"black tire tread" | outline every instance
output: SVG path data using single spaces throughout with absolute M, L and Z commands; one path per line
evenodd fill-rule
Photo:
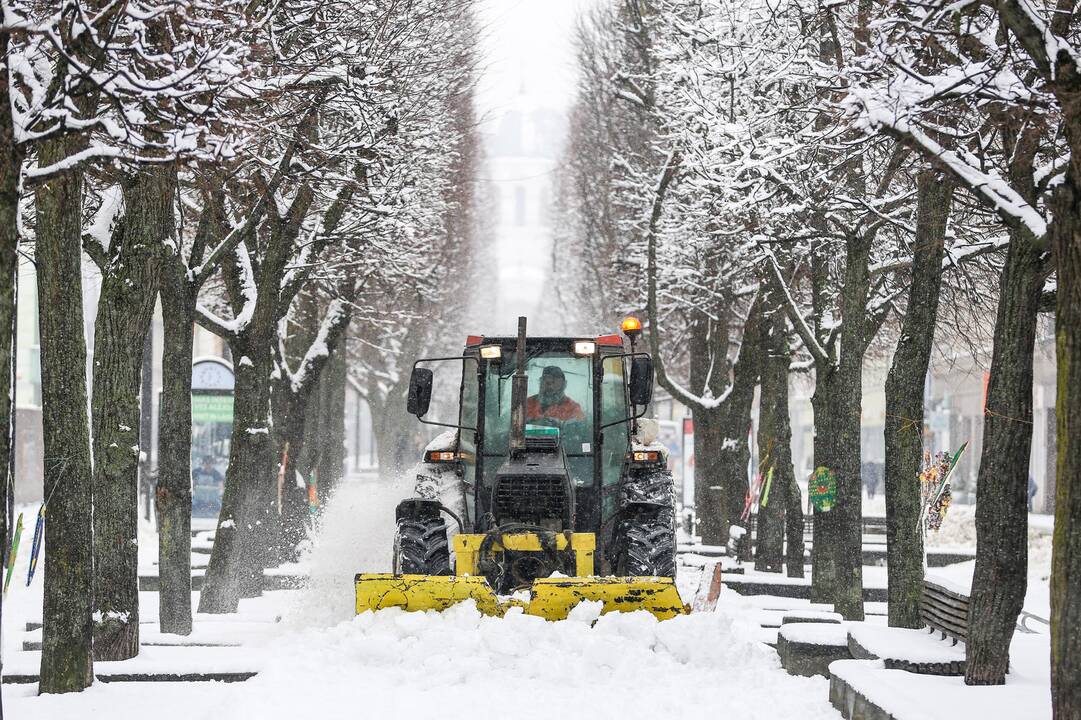
M 619 576 L 639 576 L 676 577 L 676 542 L 674 525 L 670 513 L 662 513 L 657 515 L 644 517 L 640 516 L 625 520 L 622 528 L 617 566 Z
M 396 547 L 398 572 L 404 574 L 451 575 L 450 566 L 449 547 L 446 522 L 441 518 L 426 518 L 416 519 L 402 518 L 398 523 L 395 547 Z

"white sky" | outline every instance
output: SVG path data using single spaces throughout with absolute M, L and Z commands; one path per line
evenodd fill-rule
M 518 314 L 530 316 L 530 332 L 552 332 L 551 320 L 539 310 L 546 294 L 551 236 L 539 220 L 551 195 L 550 173 L 561 152 L 559 133 L 528 134 L 528 157 L 500 157 L 492 141 L 504 115 L 512 110 L 532 117 L 535 110 L 565 116 L 573 101 L 576 78 L 573 33 L 579 12 L 604 0 L 480 0 L 481 42 L 481 73 L 476 100 L 490 164 L 483 172 L 483 181 L 497 183 L 498 217 L 490 220 L 496 234 L 488 251 L 496 262 L 496 283 L 486 283 L 476 289 L 474 303 L 481 311 L 477 319 L 486 334 L 513 333 Z M 515 222 L 515 192 L 525 192 L 528 221 Z
M 489 120 L 508 107 L 524 86 L 540 105 L 566 111 L 573 99 L 574 69 L 572 33 L 576 16 L 579 10 L 595 4 L 601 0 L 483 0 L 481 4 L 482 46 L 482 75 L 478 96 L 478 107 L 483 117 Z

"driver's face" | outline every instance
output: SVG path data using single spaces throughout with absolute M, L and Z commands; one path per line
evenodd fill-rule
M 543 376 L 541 383 L 541 390 L 544 394 L 549 396 L 561 393 L 563 384 L 560 378 L 553 376 Z

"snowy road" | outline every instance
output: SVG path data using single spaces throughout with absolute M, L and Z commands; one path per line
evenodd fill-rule
M 219 638 L 228 639 L 233 625 L 242 648 L 184 648 L 205 655 L 205 670 L 211 670 L 228 654 L 231 668 L 246 657 L 260 674 L 245 683 L 100 683 L 78 695 L 37 697 L 35 685 L 5 686 L 5 708 L 16 718 L 108 718 L 112 720 L 198 720 L 214 718 L 362 718 L 375 716 L 461 718 L 506 716 L 520 720 L 562 718 L 672 718 L 712 716 L 810 720 L 840 717 L 829 704 L 827 681 L 786 675 L 774 651 L 760 642 L 761 630 L 740 608 L 739 596 L 725 591 L 719 611 L 658 622 L 648 613 L 596 616 L 597 608 L 581 605 L 567 622 L 553 623 L 515 613 L 501 619 L 485 617 L 466 604 L 442 614 L 389 611 L 352 617 L 352 576 L 358 569 L 379 570 L 387 563 L 394 504 L 402 488 L 355 482 L 329 507 L 323 532 L 305 565 L 313 580 L 305 590 L 271 592 L 243 603 L 236 618 L 197 616 L 197 632 L 211 626 Z M 156 620 L 156 603 L 147 592 L 143 620 Z
M 291 630 L 251 651 L 262 665 L 259 675 L 245 683 L 100 683 L 80 695 L 34 697 L 35 686 L 6 686 L 6 703 L 12 718 L 85 718 L 189 720 L 230 717 L 277 718 L 351 718 L 376 716 L 462 718 L 503 713 L 518 720 L 561 718 L 650 718 L 723 716 L 742 718 L 839 718 L 827 701 L 827 681 L 789 676 L 781 670 L 775 652 L 754 639 L 754 627 L 723 611 L 658 622 L 646 613 L 603 615 L 591 626 L 595 609 L 581 605 L 570 620 L 557 624 L 515 613 L 503 619 L 485 617 L 464 604 L 442 614 L 404 613 L 395 609 L 366 615 L 328 627 Z M 288 600 L 289 591 L 252 601 L 250 607 Z M 205 647 L 208 667 L 215 663 L 215 650 Z M 282 630 L 281 624 L 267 624 L 268 636 Z

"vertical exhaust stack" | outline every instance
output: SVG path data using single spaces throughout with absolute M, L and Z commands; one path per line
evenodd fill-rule
M 510 448 L 512 456 L 517 455 L 525 450 L 525 434 L 527 394 L 528 390 L 526 370 L 526 317 L 520 316 L 518 320 L 518 330 L 516 350 L 516 370 L 512 380 L 511 415 L 511 427 Z

